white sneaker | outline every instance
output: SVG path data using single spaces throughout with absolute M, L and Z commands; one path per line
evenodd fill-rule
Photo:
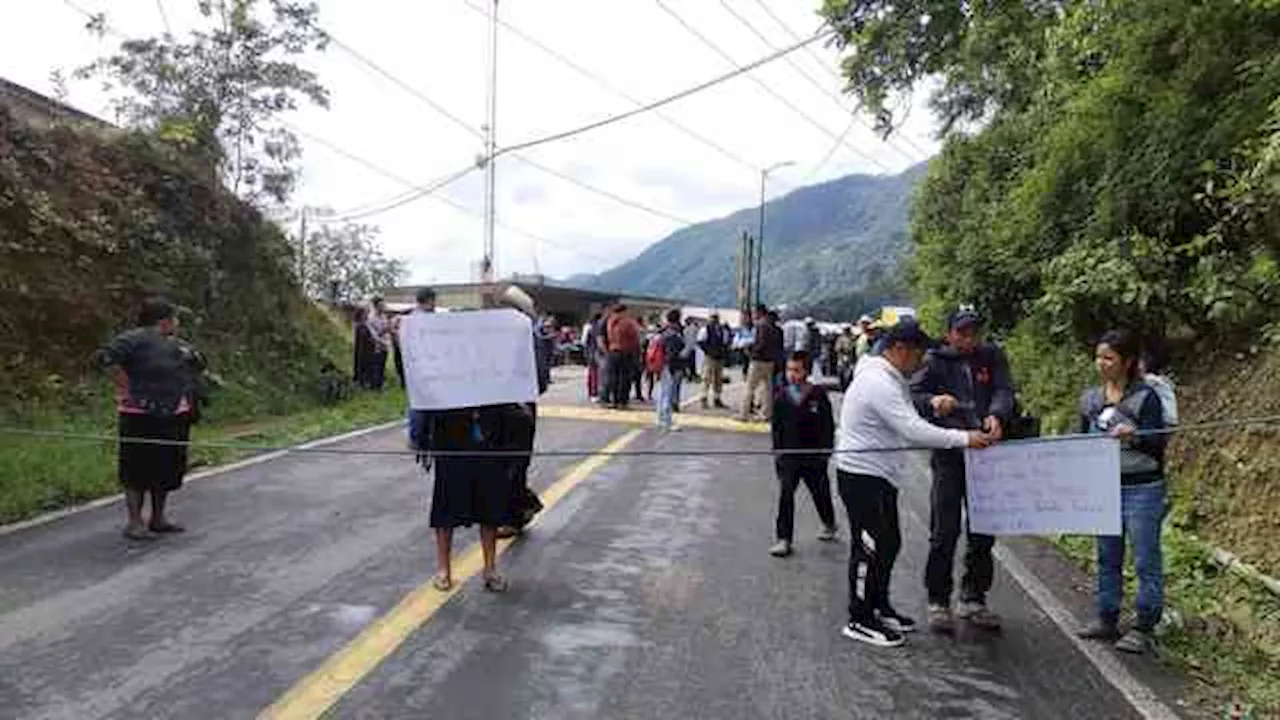
M 834 542 L 837 538 L 837 526 L 834 524 L 828 527 L 824 527 L 817 535 L 817 540 L 825 542 Z
M 776 557 L 784 557 L 789 556 L 792 552 L 791 543 L 786 540 L 778 540 L 769 550 L 770 554 Z
M 902 646 L 906 641 L 902 634 L 890 629 L 877 620 L 869 623 L 850 622 L 842 628 L 841 633 L 848 638 L 878 647 L 890 648 Z

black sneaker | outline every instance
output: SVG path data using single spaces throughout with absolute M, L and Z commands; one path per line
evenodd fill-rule
M 875 646 L 887 648 L 897 647 L 904 644 L 905 639 L 902 634 L 889 628 L 883 623 L 878 620 L 873 620 L 865 623 L 851 622 L 843 627 L 841 632 L 845 637 Z
M 913 619 L 902 615 L 891 607 L 887 607 L 877 612 L 880 621 L 888 628 L 899 633 L 907 633 L 914 632 L 917 628 L 917 622 Z

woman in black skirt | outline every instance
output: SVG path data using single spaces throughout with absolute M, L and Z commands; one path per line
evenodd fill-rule
M 485 453 L 506 450 L 506 440 L 511 434 L 509 415 L 504 406 L 494 405 L 432 412 L 431 418 L 433 424 L 430 441 L 435 461 L 435 473 L 430 520 L 437 541 L 437 572 L 432 581 L 437 590 L 446 591 L 452 588 L 451 548 L 454 528 L 479 525 L 483 562 L 483 580 L 485 590 L 502 593 L 507 587 L 506 581 L 496 570 L 496 545 L 499 526 L 513 526 L 517 480 L 511 469 L 513 459 L 502 456 L 495 457 Z
M 122 333 L 95 355 L 96 364 L 109 372 L 116 384 L 119 421 L 118 476 L 125 491 L 128 520 L 124 535 L 131 540 L 151 540 L 158 534 L 180 533 L 185 529 L 169 521 L 165 514 L 167 495 L 181 486 L 187 469 L 187 443 L 192 422 L 198 411 L 200 380 L 205 367 L 203 358 L 193 349 L 176 338 L 178 323 L 176 307 L 166 299 L 152 298 L 143 303 L 139 316 L 139 327 Z M 143 505 L 148 494 L 152 500 L 149 522 L 143 520 Z

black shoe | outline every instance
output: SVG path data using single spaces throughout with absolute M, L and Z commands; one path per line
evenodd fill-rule
M 905 641 L 904 635 L 887 627 L 878 620 L 872 620 L 864 623 L 851 622 L 842 628 L 842 633 L 845 637 L 879 647 L 891 648 L 903 645 Z
M 902 615 L 891 607 L 887 607 L 877 611 L 880 621 L 888 628 L 899 633 L 907 633 L 914 632 L 917 628 L 917 622 L 913 619 Z
M 1101 620 L 1096 620 L 1087 626 L 1077 631 L 1077 637 L 1088 640 L 1099 640 L 1109 642 L 1115 642 L 1120 639 L 1121 635 L 1116 624 Z

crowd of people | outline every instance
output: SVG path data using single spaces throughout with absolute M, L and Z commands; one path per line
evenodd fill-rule
M 850 539 L 848 622 L 842 634 L 876 646 L 897 647 L 918 623 L 892 605 L 890 579 L 902 542 L 897 499 L 910 467 L 905 452 L 931 450 L 932 487 L 928 559 L 924 575 L 929 629 L 952 633 L 958 620 L 989 630 L 1000 629 L 1002 619 L 986 605 L 993 581 L 993 538 L 970 531 L 965 516 L 965 449 L 979 449 L 1029 434 L 1019 415 L 1015 388 L 1003 350 L 983 340 L 981 317 L 963 306 L 948 317 L 942 342 L 935 342 L 910 318 L 885 326 L 863 317 L 856 337 L 848 327 L 830 344 L 844 400 L 836 413 L 825 386 L 816 386 L 814 351 L 826 347 L 818 334 L 784 332 L 775 313 L 757 306 L 751 327 L 733 331 L 712 314 L 706 323 L 685 321 L 678 309 L 667 313 L 662 327 L 645 329 L 620 303 L 592 320 L 582 333 L 591 354 L 587 389 L 605 406 L 625 409 L 646 378 L 660 429 L 671 432 L 683 382 L 699 373 L 704 383 L 703 406 L 722 407 L 723 369 L 732 351 L 746 355 L 746 386 L 739 417 L 770 422 L 779 490 L 773 556 L 786 557 L 794 553 L 794 494 L 804 484 L 822 521 L 819 541 L 835 541 L 838 533 L 829 472 L 832 457 Z M 1165 604 L 1161 527 L 1167 511 L 1163 430 L 1178 423 L 1175 389 L 1133 333 L 1117 329 L 1102 336 L 1093 349 L 1099 382 L 1082 391 L 1077 432 L 1108 435 L 1120 441 L 1121 535 L 1097 537 L 1096 619 L 1080 631 L 1082 638 L 1110 641 L 1120 650 L 1140 654 L 1150 647 Z M 160 297 L 143 303 L 136 328 L 120 334 L 94 356 L 116 383 L 120 434 L 118 474 L 126 495 L 126 537 L 141 541 L 184 531 L 166 515 L 167 496 L 183 484 L 190 431 L 205 397 L 207 366 L 199 352 L 178 338 L 178 308 Z M 518 533 L 542 507 L 528 485 L 529 458 L 536 431 L 537 403 L 531 402 L 409 413 L 409 441 L 425 465 L 435 456 L 430 525 L 435 529 L 437 549 L 436 589 L 452 588 L 452 537 L 456 527 L 480 525 L 484 588 L 500 593 L 508 586 L 496 567 L 496 539 Z M 356 375 L 361 384 L 376 389 L 385 381 L 385 359 L 401 346 L 397 329 L 435 311 L 435 294 L 424 288 L 409 316 L 391 319 L 380 300 L 356 315 Z M 539 395 L 548 388 L 552 334 L 526 294 L 512 287 L 492 304 L 514 308 L 529 316 Z M 1137 578 L 1136 621 L 1122 632 L 1123 568 L 1127 544 L 1133 547 Z M 958 604 L 953 610 L 955 553 L 962 534 L 966 541 Z
M 700 382 L 704 388 L 700 398 L 703 408 L 727 408 L 722 399 L 726 368 L 733 342 L 733 333 L 714 311 L 705 321 L 684 317 L 679 309 L 668 310 L 661 324 L 646 326 L 632 314 L 626 305 L 619 303 L 592 317 L 582 330 L 587 366 L 587 394 L 590 401 L 614 410 L 628 410 L 632 402 L 654 403 L 657 426 L 666 431 L 678 430 L 671 417 L 682 410 L 681 396 L 685 383 Z

